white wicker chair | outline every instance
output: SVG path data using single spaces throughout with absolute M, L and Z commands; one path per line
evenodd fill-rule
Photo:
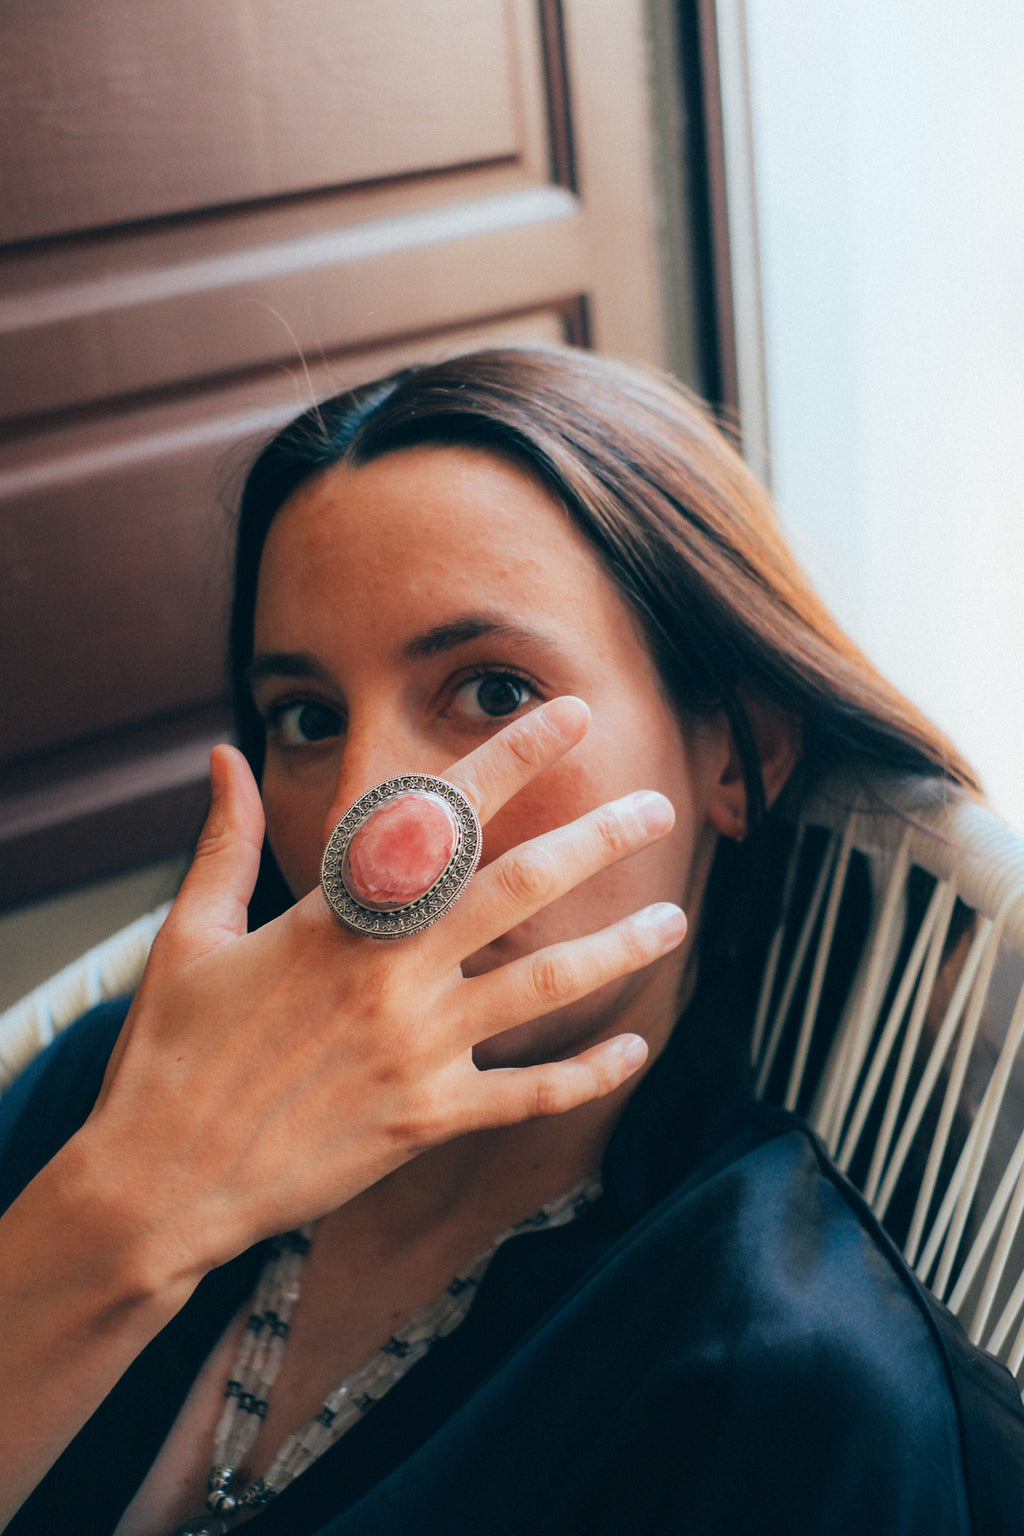
M 803 1113 L 897 1239 L 922 1281 L 962 1319 L 971 1336 L 1005 1361 L 1020 1383 L 1024 1377 L 1024 888 L 1024 840 L 984 807 L 934 782 L 878 784 L 869 803 L 852 786 L 836 781 L 805 807 L 797 830 L 779 926 L 768 952 L 752 1040 L 756 1091 Z M 0 1087 L 6 1087 L 53 1036 L 97 1001 L 134 988 L 166 906 L 117 933 L 0 1017 Z M 846 911 L 859 881 L 863 932 L 850 947 Z M 833 969 L 845 947 L 847 971 L 837 1004 Z
M 133 992 L 141 976 L 154 938 L 171 907 L 168 902 L 132 923 L 67 966 L 0 1015 L 0 1091 L 6 1090 L 35 1057 L 67 1026 L 101 1001 Z
M 984 807 L 936 782 L 893 782 L 875 786 L 870 803 L 850 786 L 834 783 L 808 803 L 801 816 L 781 919 L 768 954 L 751 1043 L 757 1092 L 802 1112 L 896 1238 L 917 1275 L 960 1318 L 972 1338 L 1005 1361 L 1021 1385 L 1024 1369 L 1024 952 L 1024 840 Z M 824 1008 L 830 964 L 842 940 L 841 916 L 857 874 L 871 892 L 866 906 L 867 930 L 840 1010 Z

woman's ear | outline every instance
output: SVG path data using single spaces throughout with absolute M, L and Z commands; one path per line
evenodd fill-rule
M 770 807 L 783 789 L 800 756 L 800 729 L 797 721 L 773 707 L 742 696 L 740 702 L 759 756 L 764 787 L 766 807 Z M 743 766 L 731 729 L 728 729 L 728 749 L 721 773 L 713 789 L 708 808 L 708 820 L 721 835 L 741 841 L 748 831 L 748 808 Z

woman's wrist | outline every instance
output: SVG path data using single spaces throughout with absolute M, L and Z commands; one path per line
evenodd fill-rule
M 138 1146 L 112 1145 L 100 1121 L 90 1120 L 71 1138 L 20 1197 L 37 1209 L 50 1234 L 60 1234 L 62 1262 L 79 1272 L 78 1284 L 94 1294 L 97 1304 L 105 1302 L 112 1315 L 119 1312 L 152 1313 L 158 1329 L 183 1306 L 204 1274 L 216 1266 L 217 1258 L 204 1252 L 198 1229 L 192 1234 L 182 1208 L 183 1184 L 169 1167 L 150 1169 Z
M 0 1300 L 6 1325 L 0 1333 L 0 1441 L 5 1451 L 0 1485 L 0 1530 L 6 1523 L 131 1364 L 186 1302 L 201 1272 L 160 1228 L 139 1219 L 138 1199 L 121 1169 L 108 1157 L 92 1132 L 73 1138 L 21 1193 L 0 1220 Z

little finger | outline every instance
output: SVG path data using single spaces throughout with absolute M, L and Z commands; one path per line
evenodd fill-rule
M 468 1118 L 467 1130 L 485 1129 L 563 1113 L 611 1093 L 630 1077 L 646 1060 L 648 1048 L 642 1037 L 635 1034 L 624 1034 L 603 1042 L 566 1061 L 521 1068 L 495 1068 L 479 1074 L 479 1093 Z

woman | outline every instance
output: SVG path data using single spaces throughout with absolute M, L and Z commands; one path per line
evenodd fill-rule
M 698 406 L 666 383 L 579 352 L 484 352 L 397 376 L 308 412 L 267 447 L 250 474 L 241 514 L 231 648 L 242 756 L 222 747 L 212 757 L 212 810 L 194 862 L 129 1011 L 103 1010 L 66 1036 L 8 1100 L 0 1250 L 5 1282 L 4 1513 L 10 1532 L 200 1533 L 255 1520 L 254 1532 L 685 1531 L 1011 1531 L 1024 1501 L 1024 1414 L 1009 1376 L 970 1349 L 915 1284 L 862 1207 L 795 1121 L 744 1106 L 751 981 L 767 918 L 772 807 L 838 763 L 974 780 L 949 744 L 872 670 L 815 600 L 782 541 L 762 492 Z M 391 945 L 339 923 L 320 894 L 321 855 L 334 827 L 374 784 L 410 774 L 441 776 L 484 824 L 481 868 L 440 921 Z M 351 843 L 344 869 L 362 910 L 368 885 Z

